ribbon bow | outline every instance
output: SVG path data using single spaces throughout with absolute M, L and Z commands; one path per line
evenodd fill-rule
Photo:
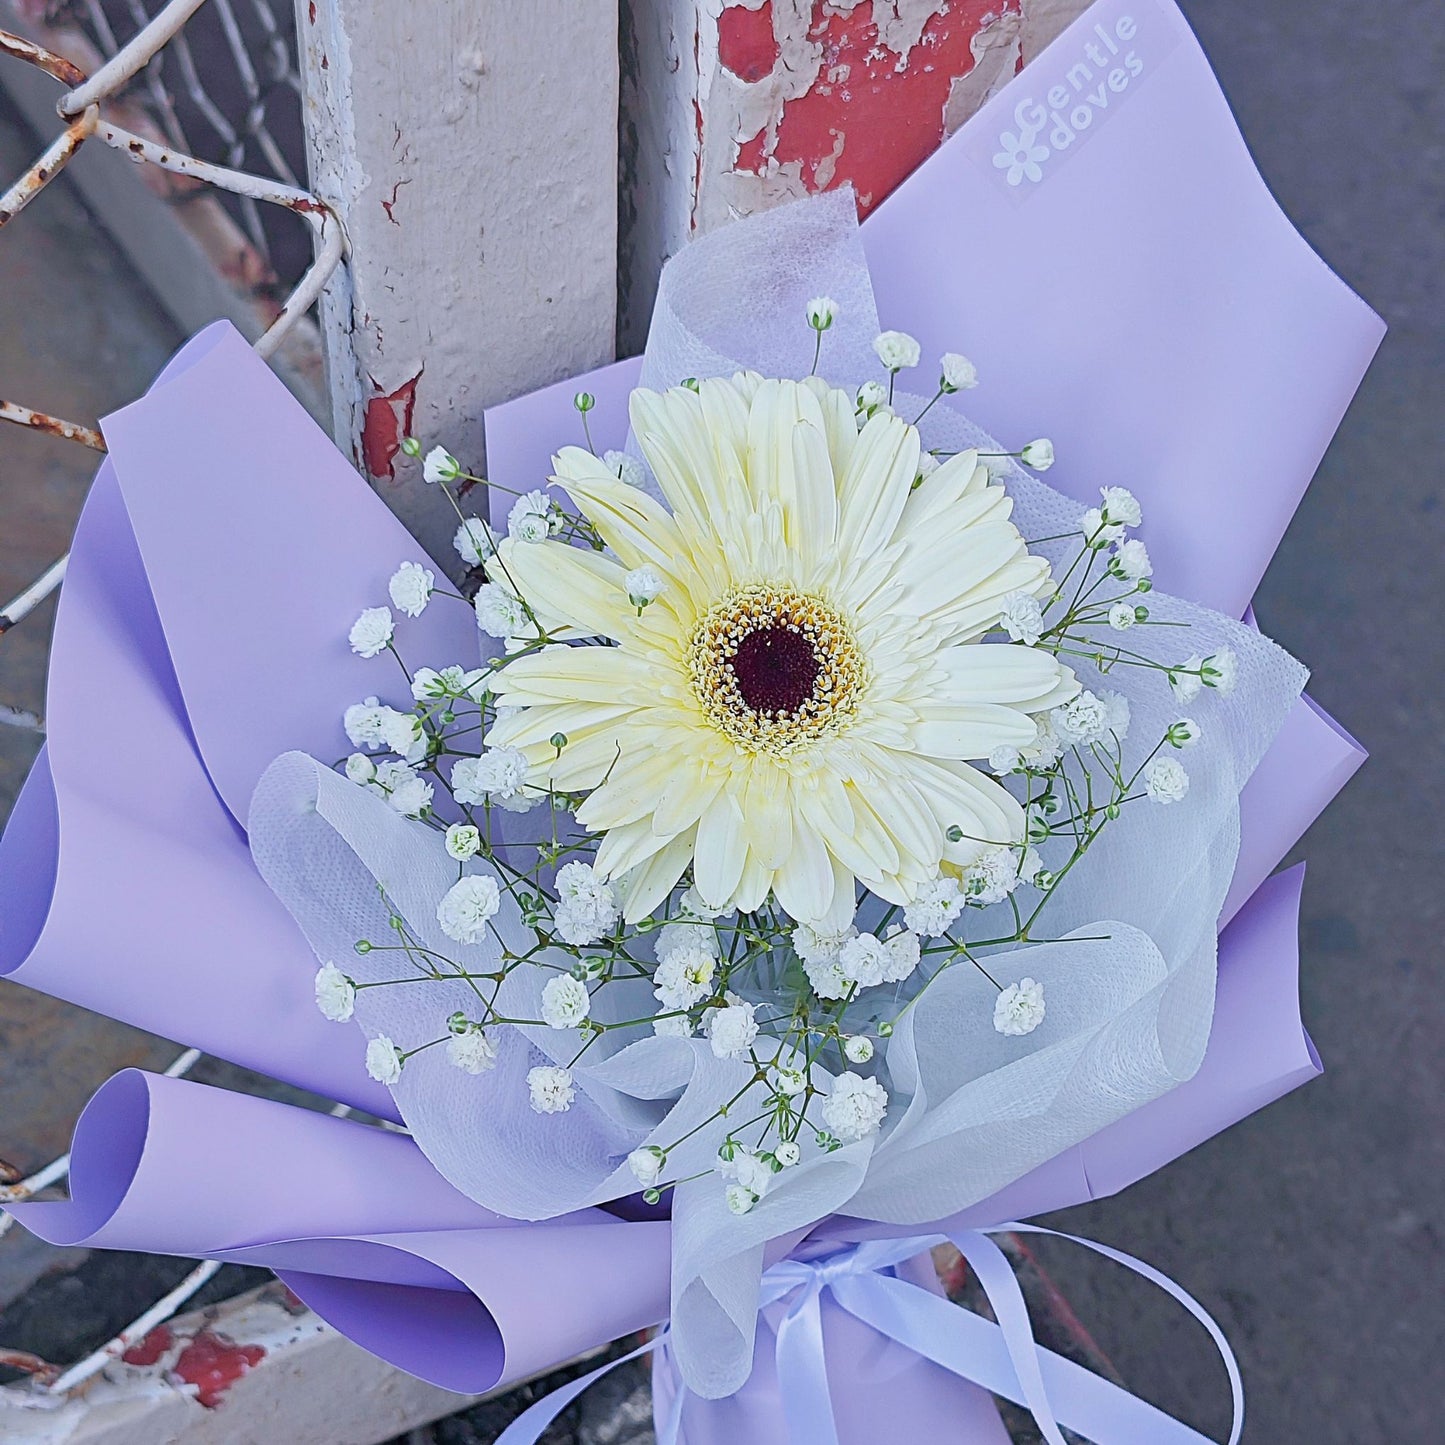
M 998 1233 L 1042 1234 L 1070 1240 L 1142 1275 L 1181 1303 L 1209 1332 L 1228 1372 L 1234 1413 L 1228 1445 L 1238 1445 L 1243 1426 L 1243 1389 L 1238 1364 L 1220 1327 L 1192 1296 L 1153 1267 L 1110 1247 L 1036 1226 L 1012 1222 L 990 1230 L 865 1242 L 813 1260 L 789 1258 L 767 1269 L 761 1283 L 760 1308 L 787 1301 L 776 1327 L 776 1357 L 783 1407 L 791 1445 L 840 1445 L 825 1362 L 820 1298 L 827 1290 L 837 1305 L 882 1334 L 962 1378 L 1030 1409 L 1048 1445 L 1066 1445 L 1060 1423 L 1103 1445 L 1213 1445 L 1207 1437 L 1109 1381 L 1036 1343 L 1021 1290 L 1006 1257 L 988 1235 Z M 995 1314 L 997 1324 L 895 1276 L 896 1266 L 945 1241 L 952 1241 L 970 1265 Z M 667 1347 L 670 1332 L 666 1327 L 649 1343 L 566 1385 L 529 1407 L 498 1438 L 497 1445 L 535 1445 L 549 1424 L 592 1383 L 621 1364 Z M 658 1445 L 677 1445 L 688 1391 L 679 1376 L 668 1420 L 659 1422 Z

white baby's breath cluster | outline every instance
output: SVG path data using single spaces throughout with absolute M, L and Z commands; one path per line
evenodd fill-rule
M 335 961 L 323 963 L 314 980 L 317 1008 L 338 1023 L 355 1018 L 364 989 L 466 978 L 475 1002 L 439 1021 L 436 1036 L 401 1046 L 382 1033 L 369 1038 L 365 1065 L 374 1079 L 395 1085 L 412 1056 L 437 1047 L 450 1065 L 490 1089 L 504 1030 L 531 1030 L 553 1060 L 528 1069 L 525 1100 L 538 1115 L 561 1115 L 575 1106 L 587 1053 L 608 1032 L 703 1052 L 735 1074 L 735 1097 L 680 1140 L 649 1136 L 626 1156 L 638 1188 L 653 1202 L 677 1182 L 674 1151 L 703 1128 L 712 1129 L 725 1205 L 739 1215 L 758 1207 L 787 1169 L 877 1136 L 890 1119 L 887 1043 L 908 1005 L 945 969 L 971 965 L 992 987 L 992 1027 L 1007 1041 L 1031 1036 L 1048 1017 L 1043 985 L 1027 975 L 1005 983 L 1008 951 L 1041 938 L 1040 919 L 1054 891 L 1103 830 L 1133 804 L 1185 805 L 1191 781 L 1181 759 L 1204 731 L 1182 711 L 1157 739 L 1135 738 L 1128 699 L 1104 683 L 1114 668 L 1148 669 L 1180 709 L 1208 694 L 1226 698 L 1238 684 L 1238 660 L 1225 648 L 1166 664 L 1127 643 L 1156 625 L 1147 602 L 1153 572 L 1136 497 L 1112 485 L 1080 516 L 1070 555 L 1043 584 L 1001 596 L 991 645 L 1037 650 L 1094 670 L 1100 680 L 1034 716 L 1032 741 L 993 749 L 987 767 L 1011 789 L 1025 817 L 1021 836 L 1003 845 L 946 830 L 967 861 L 945 864 L 900 904 L 862 893 L 852 914 L 823 923 L 790 917 L 773 896 L 743 912 L 730 898 L 704 899 L 689 870 L 658 905 L 624 922 L 625 884 L 597 865 L 602 838 L 572 820 L 586 797 L 556 786 L 521 748 L 480 742 L 509 711 L 497 701 L 506 669 L 570 636 L 550 622 L 546 597 L 528 598 L 505 566 L 506 550 L 562 542 L 602 555 L 600 535 L 541 487 L 514 496 L 503 537 L 459 503 L 478 479 L 441 446 L 424 455 L 424 480 L 441 487 L 457 509 L 456 551 L 470 574 L 458 594 L 421 561 L 402 561 L 387 585 L 391 605 L 364 608 L 349 632 L 352 651 L 398 669 L 393 696 L 370 695 L 347 710 L 342 724 L 354 750 L 341 765 L 348 779 L 439 836 L 456 877 L 435 903 L 435 923 L 460 956 L 443 958 L 394 915 L 392 939 L 356 939 L 357 953 L 396 949 L 412 971 L 359 984 Z M 484 666 L 404 667 L 397 633 L 441 597 L 469 605 L 490 656 Z M 893 413 L 897 375 L 922 363 L 918 340 L 892 330 L 873 345 L 886 380 L 867 380 L 855 391 L 857 426 Z M 671 605 L 664 567 L 649 562 L 626 571 L 618 591 L 637 615 Z M 501 985 L 520 967 L 540 971 L 532 1017 L 502 1010 Z M 935 402 L 980 383 L 974 364 L 955 351 L 939 359 Z M 598 998 L 615 983 L 644 979 L 652 1007 L 636 1017 Z M 1054 462 L 1053 444 L 1042 438 L 988 462 L 1044 470 Z M 598 460 L 617 480 L 641 489 L 649 475 L 635 456 L 610 450 Z M 839 304 L 819 295 L 805 309 L 817 360 Z M 516 817 L 529 813 L 530 862 L 518 863 Z M 583 391 L 573 401 L 589 446 L 594 397 Z M 946 456 L 923 452 L 914 488 L 925 486 Z M 570 740 L 561 730 L 551 738 L 552 760 L 567 760 Z M 515 929 L 498 926 L 504 909 L 531 941 L 519 950 Z M 473 971 L 467 949 L 495 960 Z

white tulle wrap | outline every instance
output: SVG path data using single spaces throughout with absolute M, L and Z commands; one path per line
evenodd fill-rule
M 679 1186 L 673 1202 L 673 1345 L 692 1389 L 713 1397 L 737 1389 L 750 1371 L 758 1283 L 766 1244 L 839 1211 L 908 1228 L 964 1208 L 1193 1075 L 1202 1058 L 1213 1011 L 1217 920 L 1238 852 L 1238 795 L 1304 684 L 1305 670 L 1273 644 L 1238 622 L 1155 591 L 1150 616 L 1190 628 L 1134 628 L 1128 645 L 1167 663 L 1232 647 L 1239 659 L 1237 692 L 1227 699 L 1206 690 L 1189 708 L 1204 736 L 1185 756 L 1192 787 L 1179 805 L 1132 804 L 1070 872 L 1044 915 L 1049 939 L 991 956 L 988 967 L 1003 985 L 1028 975 L 1044 984 L 1049 1008 L 1041 1027 L 1022 1039 L 994 1032 L 992 985 L 970 966 L 950 968 L 908 1009 L 875 1062 L 892 1100 L 882 1133 L 828 1155 L 811 1149 L 746 1216 L 729 1214 L 716 1175 Z M 672 1145 L 742 1087 L 749 1066 L 715 1058 L 706 1040 L 606 1033 L 575 1070 L 579 1098 L 568 1113 L 540 1116 L 528 1106 L 527 1069 L 575 1053 L 575 1034 L 521 1027 L 497 1031 L 497 1068 L 478 1077 L 461 1072 L 436 1047 L 411 1058 L 393 1092 L 410 1130 L 442 1175 L 473 1198 L 510 1217 L 544 1218 L 637 1193 L 625 1155 L 644 1142 Z M 807 299 L 825 293 L 839 302 L 839 318 L 824 339 L 821 374 L 850 389 L 882 374 L 870 347 L 879 327 L 850 194 L 798 203 L 728 227 L 689 247 L 665 269 L 645 360 L 644 386 L 751 369 L 785 377 L 809 372 L 814 338 L 802 320 Z M 405 974 L 405 956 L 378 948 L 358 956 L 355 941 L 394 942 L 393 910 L 422 943 L 476 973 L 497 967 L 495 940 L 464 948 L 441 934 L 435 906 L 457 875 L 439 836 L 307 755 L 289 754 L 275 762 L 256 791 L 249 828 L 257 866 L 297 919 L 321 960 L 335 962 L 361 983 Z M 355 1016 L 367 1035 L 385 1034 L 406 1049 L 437 1037 L 449 1012 L 476 1004 L 469 985 L 460 981 L 360 989 Z M 1160 673 L 1118 667 L 1103 679 L 1081 665 L 1084 686 L 1123 692 L 1133 711 L 1129 750 L 1150 747 L 1180 711 Z M 1022 535 L 1034 539 L 1072 530 L 1081 508 L 1016 468 L 1007 479 Z M 931 408 L 921 427 L 930 448 L 1004 450 L 952 409 L 953 397 Z M 727 1124 L 714 1122 L 671 1154 L 669 1177 L 710 1169 Z M 528 965 L 510 973 L 499 1005 L 513 1016 L 536 1017 L 544 971 Z M 644 1017 L 656 1006 L 642 980 L 598 993 L 604 1020 Z M 523 952 L 533 941 L 504 896 L 498 930 Z M 1010 910 L 998 904 L 999 928 L 971 911 L 973 936 L 1014 932 Z M 1038 396 L 1038 432 L 1049 431 L 1049 396 Z M 901 399 L 899 413 L 917 416 L 922 400 Z

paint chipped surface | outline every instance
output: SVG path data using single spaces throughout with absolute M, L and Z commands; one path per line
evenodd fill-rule
M 726 0 L 713 2 L 714 29 L 703 23 L 697 36 L 699 173 L 693 209 L 694 230 L 704 231 L 732 217 L 754 212 L 787 199 L 852 184 L 866 215 L 1085 6 L 1086 0 Z
M 361 441 L 362 458 L 368 475 L 375 480 L 393 480 L 395 476 L 395 459 L 400 451 L 401 442 L 411 431 L 416 398 L 416 390 L 423 371 L 419 371 L 394 391 L 372 395 L 365 404 Z M 371 387 L 376 388 L 376 381 L 371 378 Z
M 196 1387 L 196 1401 L 206 1408 L 214 1408 L 219 1405 L 227 1390 L 265 1356 L 266 1350 L 258 1344 L 238 1344 L 223 1335 L 204 1329 L 194 1337 L 176 1360 L 172 1372 L 179 1381 Z

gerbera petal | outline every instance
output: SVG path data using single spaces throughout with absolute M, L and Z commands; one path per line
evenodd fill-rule
M 921 447 L 917 430 L 896 416 L 877 413 L 865 424 L 840 483 L 839 549 L 844 556 L 866 556 L 884 545 L 892 535 L 918 472 Z
M 747 856 L 747 844 L 739 802 L 730 792 L 722 791 L 708 805 L 699 821 L 694 866 L 695 882 L 701 896 L 718 903 L 732 901 L 738 886 Z
M 625 921 L 635 922 L 652 914 L 677 884 L 691 857 L 695 842 L 694 836 L 689 832 L 675 838 L 646 861 L 625 874 L 623 914 Z
M 949 646 L 936 655 L 932 692 L 933 701 L 1006 703 L 1029 713 L 1039 713 L 1072 697 L 1079 687 L 1071 671 L 1046 650 L 1012 645 L 986 644 Z
M 549 632 L 570 628 L 581 636 L 603 636 L 619 642 L 629 634 L 635 610 L 628 601 L 625 583 L 626 568 L 599 553 L 551 541 L 521 544 L 509 538 L 501 543 L 497 562 Z
M 779 904 L 790 917 L 800 921 L 813 922 L 827 915 L 832 908 L 835 880 L 832 860 L 823 841 L 813 830 L 804 827 L 794 830 L 792 850 L 773 874 L 773 888 Z
M 622 481 L 604 467 L 581 469 L 573 476 L 561 465 L 552 479 L 569 493 L 628 570 L 648 563 L 676 580 L 682 580 L 679 565 L 685 558 L 685 549 L 673 519 L 651 496 Z M 571 448 L 558 455 L 559 464 L 578 448 Z

